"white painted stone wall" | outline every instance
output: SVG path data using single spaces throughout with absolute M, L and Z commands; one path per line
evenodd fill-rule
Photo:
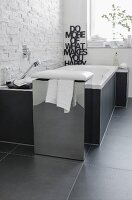
M 64 45 L 63 38 L 63 0 L 0 0 L 0 84 L 3 84 L 3 69 L 8 71 L 12 78 L 18 78 L 21 73 L 25 72 L 28 67 L 35 61 L 38 59 L 41 61 L 48 61 L 42 65 L 42 70 L 46 67 L 54 67 L 54 65 L 51 66 L 52 63 L 59 63 L 60 66 L 63 61 L 63 43 Z M 22 45 L 27 45 L 27 46 L 31 52 L 30 60 L 23 58 L 22 49 Z

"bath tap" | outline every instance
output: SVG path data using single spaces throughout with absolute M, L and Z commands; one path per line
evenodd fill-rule
M 20 79 L 24 79 L 28 73 L 33 67 L 37 67 L 40 63 L 40 61 L 37 61 L 33 63 L 27 70 L 20 78 Z
M 22 81 L 21 85 L 19 82 L 20 85 L 17 85 L 16 82 L 17 80 L 6 82 L 6 85 L 9 87 L 7 88 L 14 89 L 31 89 L 32 87 L 32 83 L 23 82 L 24 80 L 24 79 L 30 70 L 34 67 L 38 66 L 40 63 L 40 61 L 35 61 L 28 69 L 20 78 L 19 81 L 20 83 L 20 79 Z

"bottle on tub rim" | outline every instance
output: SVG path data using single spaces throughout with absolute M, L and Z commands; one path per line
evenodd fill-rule
M 119 66 L 119 61 L 118 54 L 117 51 L 114 55 L 113 60 L 113 66 Z

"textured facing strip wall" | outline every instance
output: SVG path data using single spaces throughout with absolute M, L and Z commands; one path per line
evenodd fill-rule
M 20 73 L 25 71 L 31 63 L 37 59 L 44 60 L 54 59 L 60 62 L 63 61 L 63 0 L 4 0 L 0 0 L 0 85 L 3 80 L 1 69 L 6 68 L 10 71 L 12 78 L 17 77 Z M 22 45 L 27 45 L 27 46 L 31 52 L 30 64 L 27 59 L 22 57 Z

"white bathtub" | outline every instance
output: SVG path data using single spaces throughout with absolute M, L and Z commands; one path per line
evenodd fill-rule
M 94 73 L 94 75 L 92 79 L 86 82 L 86 88 L 98 89 L 102 89 L 104 86 L 116 72 L 118 68 L 117 66 L 113 66 L 97 65 L 69 65 L 71 66 L 66 66 L 61 68 L 61 69 L 76 70 L 81 70 L 88 71 Z

